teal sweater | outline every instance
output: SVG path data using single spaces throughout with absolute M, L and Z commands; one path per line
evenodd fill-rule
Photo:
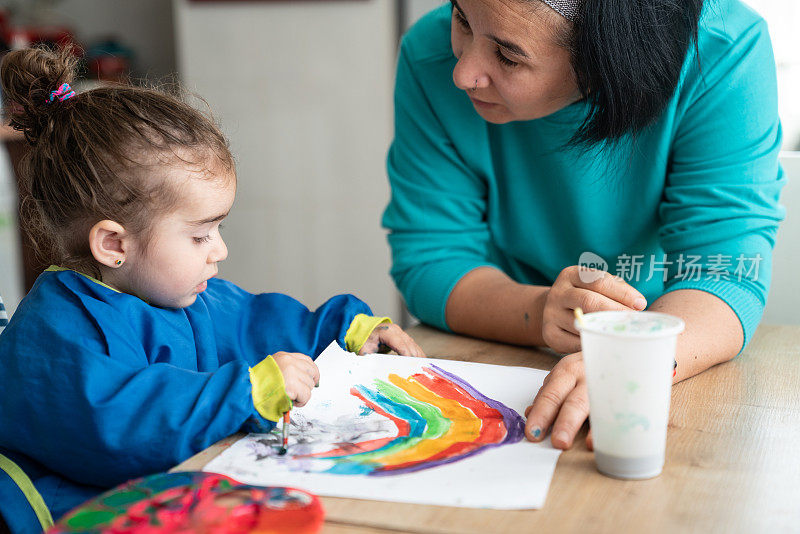
M 466 273 L 480 266 L 496 266 L 521 284 L 550 285 L 564 267 L 581 263 L 602 263 L 643 293 L 650 303 L 669 290 L 694 289 L 709 292 L 726 302 L 740 318 L 746 343 L 760 321 L 769 287 L 772 246 L 784 210 L 777 202 L 785 180 L 777 159 L 782 136 L 778 117 L 775 64 L 765 21 L 738 0 L 707 0 L 700 26 L 698 47 L 688 53 L 679 87 L 660 117 L 632 141 L 586 151 L 564 147 L 589 109 L 583 100 L 542 119 L 497 125 L 481 120 L 465 93 L 454 86 L 451 75 L 456 62 L 450 46 L 450 6 L 439 7 L 419 21 L 402 40 L 395 91 L 395 137 L 387 159 L 392 196 L 383 218 L 393 255 L 392 275 L 412 313 L 423 321 L 446 329 L 445 306 L 451 290 Z

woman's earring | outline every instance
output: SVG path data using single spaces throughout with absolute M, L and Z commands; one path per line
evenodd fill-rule
M 115 266 L 118 267 L 122 265 L 123 264 L 123 260 L 121 259 L 117 259 L 115 262 Z
M 477 89 L 478 81 L 476 78 L 475 82 L 475 86 L 470 90 L 474 93 Z

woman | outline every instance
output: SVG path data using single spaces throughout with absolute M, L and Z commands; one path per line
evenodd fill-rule
M 588 414 L 588 398 L 578 335 L 573 325 L 573 310 L 656 310 L 679 316 L 687 323 L 677 349 L 677 382 L 734 357 L 749 341 L 761 317 L 769 285 L 771 248 L 783 211 L 777 200 L 785 181 L 777 160 L 782 135 L 777 112 L 775 65 L 765 22 L 738 0 L 643 0 L 631 3 L 594 0 L 455 0 L 423 18 L 402 40 L 396 84 L 396 135 L 387 160 L 393 196 L 383 218 L 393 252 L 392 273 L 412 312 L 426 323 L 464 334 L 524 345 L 546 345 L 567 355 L 556 364 L 527 413 L 527 436 L 539 442 L 552 427 L 552 445 L 568 449 Z M 579 264 L 609 271 L 617 276 L 580 268 Z

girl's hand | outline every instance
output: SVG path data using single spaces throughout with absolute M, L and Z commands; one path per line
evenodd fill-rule
M 589 399 L 585 376 L 585 368 L 581 352 L 563 357 L 545 378 L 542 386 L 530 406 L 524 411 L 527 418 L 525 430 L 526 436 L 530 441 L 540 442 L 546 437 L 547 429 L 552 426 L 551 442 L 554 447 L 561 449 L 569 449 L 572 445 L 574 438 L 589 414 Z M 591 433 L 587 438 L 587 446 L 591 449 Z
M 300 407 L 305 405 L 308 401 L 315 386 L 319 384 L 320 375 L 319 370 L 314 362 L 309 356 L 298 353 L 276 352 L 273 357 L 283 375 L 285 386 L 285 390 L 288 397 L 293 401 L 294 405 Z
M 542 319 L 542 333 L 545 343 L 554 350 L 563 353 L 580 351 L 580 338 L 574 326 L 574 309 L 580 307 L 584 313 L 599 311 L 643 311 L 647 305 L 645 298 L 637 290 L 620 278 L 603 271 L 571 266 L 561 271 L 547 294 Z
M 379 324 L 372 332 L 358 353 L 360 355 L 381 352 L 387 352 L 392 349 L 398 354 L 404 356 L 425 357 L 425 354 L 415 341 L 396 324 Z

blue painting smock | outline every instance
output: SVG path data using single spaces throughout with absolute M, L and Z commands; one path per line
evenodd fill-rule
M 357 314 L 371 314 L 368 306 L 351 295 L 335 296 L 313 312 L 298 302 L 282 294 L 251 294 L 228 282 L 213 278 L 191 306 L 179 310 L 154 307 L 134 296 L 121 293 L 73 271 L 60 270 L 42 273 L 0 337 L 0 453 L 14 461 L 32 480 L 55 519 L 87 499 L 126 480 L 166 470 L 240 429 L 267 431 L 275 425 L 255 411 L 248 369 L 278 351 L 297 352 L 315 357 L 334 339 L 344 348 L 346 331 Z M 15 532 L 35 531 L 37 523 L 17 486 L 0 470 L 0 511 Z
M 443 6 L 424 17 L 402 39 L 395 91 L 395 136 L 387 161 L 392 197 L 383 217 L 393 255 L 392 275 L 411 312 L 424 321 L 447 330 L 444 307 L 453 288 L 465 274 L 481 266 L 497 267 L 519 283 L 550 286 L 565 267 L 579 264 L 604 266 L 638 289 L 650 303 L 669 290 L 694 289 L 712 293 L 727 303 L 740 319 L 746 344 L 760 320 L 768 293 L 774 237 L 785 210 L 777 203 L 785 180 L 777 159 L 782 137 L 778 116 L 775 63 L 765 21 L 738 0 L 707 0 L 701 17 L 697 46 L 688 52 L 677 90 L 655 122 L 632 137 L 604 147 L 566 148 L 567 143 L 590 112 L 583 100 L 541 119 L 491 125 L 478 115 L 466 93 L 454 86 L 452 76 L 456 61 L 450 45 L 451 6 Z

